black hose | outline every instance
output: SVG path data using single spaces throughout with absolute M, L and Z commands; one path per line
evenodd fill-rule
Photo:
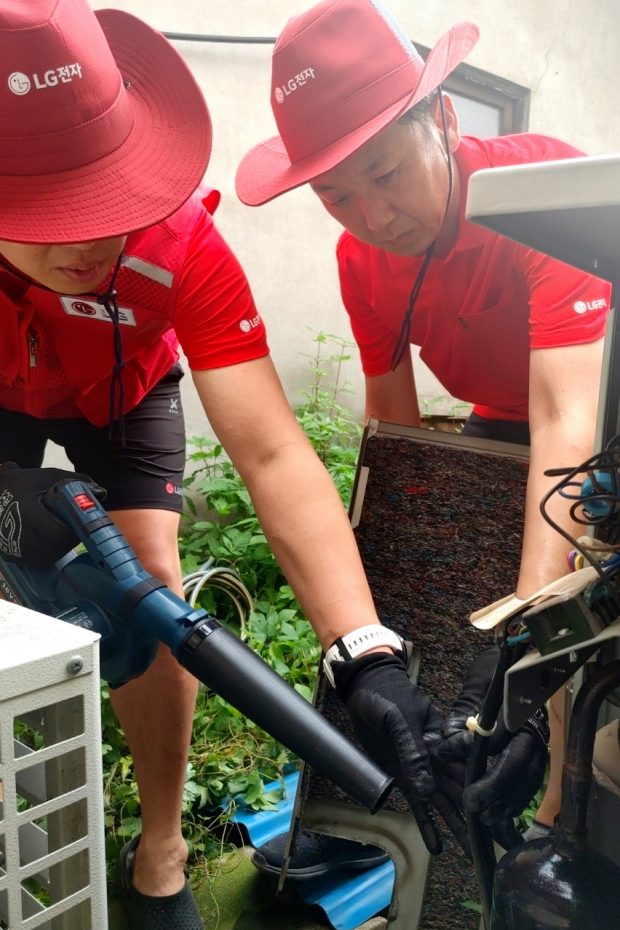
M 496 857 L 490 828 L 483 823 L 479 814 L 466 812 L 466 821 L 475 869 L 480 891 L 485 926 L 490 927 L 494 876 L 496 865 Z M 480 712 L 478 722 L 480 729 L 491 732 L 494 728 L 502 705 L 505 673 L 513 660 L 505 638 L 500 647 L 500 657 Z M 465 789 L 485 775 L 487 766 L 490 737 L 476 733 L 474 739 L 465 779 Z
M 567 748 L 562 777 L 562 805 L 555 832 L 554 848 L 557 853 L 571 859 L 586 848 L 586 817 L 592 777 L 592 762 L 598 714 L 604 700 L 610 692 L 620 684 L 620 661 L 614 661 L 598 669 L 586 682 L 579 691 L 572 711 Z

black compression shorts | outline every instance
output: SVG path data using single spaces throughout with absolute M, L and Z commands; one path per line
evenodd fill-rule
M 109 493 L 104 503 L 107 510 L 158 509 L 181 513 L 183 508 L 182 485 L 185 462 L 185 429 L 179 383 L 184 374 L 181 366 L 176 364 L 125 417 L 126 446 L 122 446 L 117 423 L 111 441 L 108 426 L 98 428 L 84 418 L 40 419 L 23 413 L 0 409 L 0 462 L 14 461 L 23 468 L 41 467 L 46 444 L 49 439 L 63 447 L 75 470 L 87 474 Z
M 529 423 L 525 421 L 497 420 L 486 419 L 472 412 L 465 424 L 463 431 L 463 435 L 523 445 L 530 445 Z

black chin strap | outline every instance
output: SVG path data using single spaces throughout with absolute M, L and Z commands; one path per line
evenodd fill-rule
M 114 332 L 113 336 L 114 344 L 115 363 L 112 373 L 109 398 L 109 439 L 113 439 L 115 419 L 118 419 L 120 435 L 122 445 L 126 446 L 126 439 L 124 415 L 124 385 L 122 375 L 125 365 L 123 356 L 122 335 L 120 328 L 120 313 L 117 300 L 116 282 L 122 265 L 123 253 L 122 250 L 115 264 L 107 291 L 103 294 L 96 292 L 87 292 L 76 296 L 92 297 L 105 309 L 113 325 Z M 32 286 L 39 288 L 49 293 L 57 294 L 60 293 L 28 277 L 9 264 L 0 255 L 0 266 L 17 278 Z M 119 395 L 117 416 L 116 393 L 117 385 Z
M 124 414 L 124 404 L 125 392 L 122 374 L 125 367 L 125 362 L 123 357 L 122 334 L 120 327 L 120 314 L 115 286 L 122 263 L 123 253 L 122 251 L 116 262 L 107 291 L 103 294 L 92 292 L 91 296 L 95 297 L 97 302 L 104 307 L 113 324 L 114 333 L 113 335 L 115 359 L 110 386 L 109 403 L 109 439 L 113 439 L 115 421 L 118 420 L 120 436 L 122 445 L 126 446 L 126 438 Z M 117 414 L 116 395 L 118 385 L 118 412 Z
M 427 272 L 436 245 L 437 238 L 430 245 L 426 251 L 424 261 L 417 276 L 410 294 L 408 305 L 392 356 L 390 370 L 394 371 L 400 363 L 409 344 L 413 312 Z M 441 85 L 438 89 L 439 99 L 447 161 L 449 186 L 444 218 L 444 222 L 447 217 L 453 194 L 453 174 L 452 157 L 450 151 L 445 110 Z

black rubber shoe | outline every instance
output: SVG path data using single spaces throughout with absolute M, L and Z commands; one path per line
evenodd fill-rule
M 184 886 L 177 894 L 164 897 L 156 897 L 143 895 L 134 888 L 132 882 L 134 856 L 141 837 L 137 836 L 123 847 L 120 853 L 116 868 L 114 885 L 116 894 L 123 905 L 130 930 L 206 930 L 187 880 Z
M 381 848 L 371 845 L 365 845 L 344 839 L 302 831 L 298 837 L 296 854 L 291 858 L 286 878 L 295 881 L 307 881 L 337 870 L 370 870 L 388 861 L 388 856 Z M 282 868 L 288 834 L 282 834 L 256 850 L 252 857 L 252 862 L 259 871 L 275 876 L 279 875 Z

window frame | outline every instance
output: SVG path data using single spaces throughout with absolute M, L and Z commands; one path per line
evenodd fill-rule
M 493 106 L 500 110 L 500 135 L 528 132 L 531 94 L 530 89 L 462 62 L 442 83 L 442 87 L 447 93 L 451 91 L 475 101 Z M 428 47 L 414 43 L 417 50 L 425 60 L 430 51 Z

